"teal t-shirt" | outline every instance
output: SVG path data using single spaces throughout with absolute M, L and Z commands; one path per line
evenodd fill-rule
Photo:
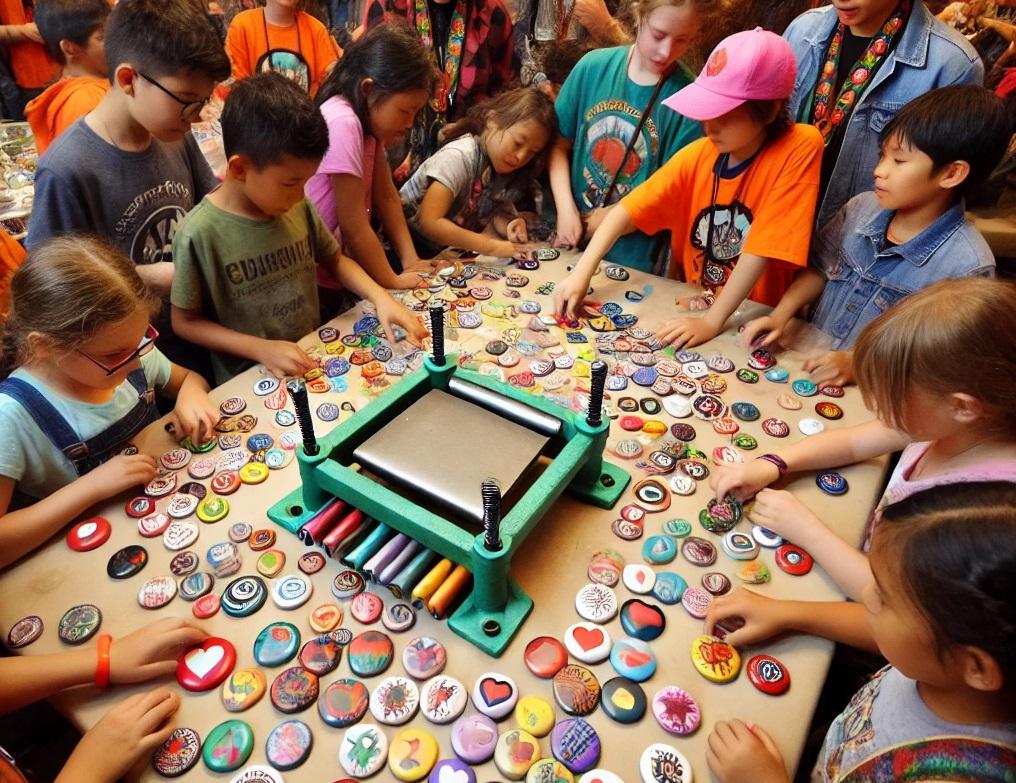
M 572 143 L 571 165 L 572 193 L 580 213 L 586 213 L 598 206 L 603 192 L 609 187 L 643 111 L 653 94 L 656 85 L 638 85 L 628 78 L 627 67 L 631 46 L 592 50 L 581 59 L 562 86 L 555 107 L 561 134 Z M 662 101 L 694 80 L 694 75 L 682 64 L 678 64 L 663 86 L 618 179 L 609 204 L 615 203 L 644 181 L 680 149 L 703 135 L 700 124 L 662 106 Z M 607 256 L 611 261 L 650 272 L 655 252 L 664 238 L 635 232 L 619 239 Z

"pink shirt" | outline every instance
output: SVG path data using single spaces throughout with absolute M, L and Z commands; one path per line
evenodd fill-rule
M 365 196 L 364 205 L 369 221 L 372 202 L 372 183 L 376 140 L 371 134 L 365 134 L 362 124 L 348 101 L 343 97 L 336 96 L 329 99 L 322 105 L 321 111 L 329 129 L 329 148 L 317 171 L 307 182 L 305 192 L 317 209 L 323 221 L 344 249 L 330 176 L 334 174 L 350 174 L 360 178 L 363 183 Z M 319 267 L 318 282 L 327 287 L 338 287 L 329 274 Z

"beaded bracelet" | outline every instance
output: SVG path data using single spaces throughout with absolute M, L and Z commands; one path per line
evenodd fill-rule
M 100 688 L 107 688 L 110 684 L 110 650 L 112 642 L 112 636 L 108 634 L 103 634 L 98 639 L 98 661 L 95 674 L 95 685 Z
M 764 460 L 770 463 L 776 467 L 781 477 L 786 475 L 788 472 L 788 466 L 784 460 L 777 455 L 769 453 L 771 454 L 763 454 L 757 457 L 757 459 Z

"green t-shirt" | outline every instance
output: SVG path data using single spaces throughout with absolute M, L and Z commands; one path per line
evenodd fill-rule
M 186 217 L 177 230 L 173 240 L 174 278 L 170 298 L 173 305 L 182 309 L 201 311 L 205 317 L 233 330 L 267 339 L 296 341 L 319 326 L 319 302 L 316 275 L 317 263 L 334 259 L 339 250 L 338 244 L 310 202 L 304 199 L 285 214 L 265 221 L 259 221 L 226 212 L 213 204 L 205 197 Z M 221 383 L 252 364 L 247 359 L 213 351 L 212 360 L 217 382 Z
M 656 85 L 638 85 L 626 76 L 631 46 L 592 50 L 582 58 L 562 85 L 555 106 L 561 134 L 572 143 L 571 165 L 572 193 L 580 213 L 585 213 L 600 205 L 602 194 L 609 187 L 643 111 L 653 94 Z M 703 135 L 699 124 L 662 105 L 662 101 L 693 81 L 694 76 L 683 64 L 679 63 L 662 87 L 614 189 L 610 204 L 617 202 L 645 180 L 684 146 Z M 653 258 L 662 238 L 635 232 L 619 239 L 607 256 L 611 261 L 650 272 Z

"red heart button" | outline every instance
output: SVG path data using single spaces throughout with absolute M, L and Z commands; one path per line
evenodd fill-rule
M 629 604 L 628 610 L 630 618 L 639 626 L 644 627 L 660 627 L 662 616 L 658 610 L 638 600 L 632 600 Z
M 588 629 L 580 626 L 573 629 L 573 636 L 578 644 L 584 651 L 588 651 L 597 647 L 603 643 L 604 639 L 603 631 L 599 628 L 593 629 Z
M 511 698 L 513 693 L 513 689 L 510 683 L 497 680 L 493 678 L 488 677 L 483 679 L 480 685 L 480 690 L 485 702 L 488 707 L 493 707 Z
M 236 653 L 232 644 L 227 640 L 216 637 L 209 637 L 202 644 L 187 651 L 178 659 L 176 677 L 181 686 L 190 691 L 207 691 L 220 685 L 232 671 L 236 661 Z

